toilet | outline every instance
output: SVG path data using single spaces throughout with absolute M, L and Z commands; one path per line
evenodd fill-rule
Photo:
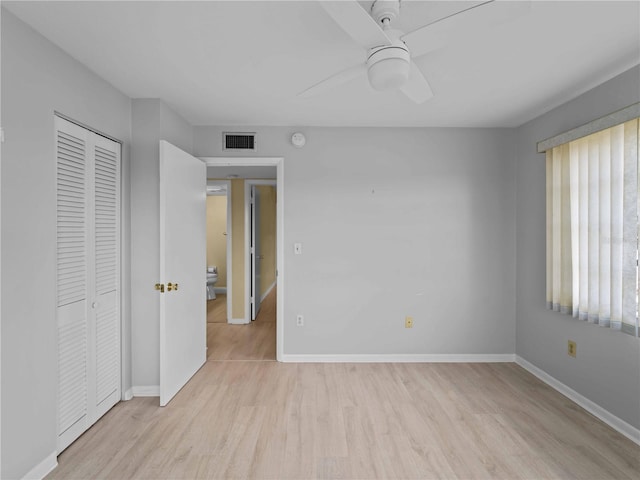
M 207 296 L 207 300 L 212 300 L 217 298 L 215 293 L 214 286 L 218 279 L 218 273 L 217 266 L 207 266 L 207 278 L 206 282 Z

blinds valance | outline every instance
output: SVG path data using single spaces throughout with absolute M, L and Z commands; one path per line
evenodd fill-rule
M 537 149 L 538 153 L 542 153 L 556 147 L 584 137 L 589 135 L 640 117 L 640 102 L 638 102 L 615 112 L 575 128 L 537 143 Z

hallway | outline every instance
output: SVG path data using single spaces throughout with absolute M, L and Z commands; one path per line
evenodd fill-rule
M 226 323 L 226 295 L 219 295 L 216 299 L 207 302 L 207 361 L 276 361 L 276 288 L 273 288 L 263 301 L 257 317 L 251 324 L 237 325 Z

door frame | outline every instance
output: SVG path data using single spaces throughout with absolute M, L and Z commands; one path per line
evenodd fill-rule
M 277 180 L 265 179 L 266 180 L 246 179 L 244 183 L 245 228 L 244 254 L 245 270 L 245 312 L 248 312 L 245 316 L 248 324 L 252 321 L 251 300 L 251 284 L 254 274 L 250 250 L 252 240 L 251 235 L 253 228 L 251 214 L 251 188 L 254 186 L 264 185 L 277 187 Z M 276 256 L 278 259 L 278 252 L 276 247 Z M 276 285 L 278 279 L 276 274 Z
M 231 180 L 220 180 L 213 178 L 207 178 L 207 186 L 212 185 L 225 185 L 226 187 L 225 195 L 227 200 L 226 213 L 226 279 L 227 317 L 226 319 L 227 323 L 231 323 L 232 301 L 233 290 L 232 287 L 232 270 L 230 267 L 232 260 L 231 252 L 232 242 L 232 223 L 231 186 Z M 207 196 L 214 195 L 223 196 L 220 194 L 211 194 L 207 193 Z
M 129 250 L 122 247 L 130 244 L 130 233 L 129 222 L 125 221 L 130 218 L 130 201 L 128 187 L 130 183 L 129 173 L 129 158 L 125 151 L 123 141 L 63 113 L 54 109 L 54 123 L 56 116 L 60 118 L 108 139 L 120 145 L 120 232 L 119 239 L 120 243 L 118 261 L 120 289 L 119 296 L 119 310 L 120 320 L 119 324 L 120 372 L 120 385 L 121 401 L 127 401 L 133 399 L 133 387 L 127 383 L 131 369 L 131 356 L 130 347 L 131 343 L 130 328 L 130 293 L 131 289 L 130 274 L 130 261 Z M 57 274 L 53 282 L 57 289 Z M 53 144 L 55 145 L 55 126 L 54 128 Z M 57 174 L 54 181 L 57 182 Z
M 285 200 L 284 191 L 284 157 L 198 157 L 209 166 L 276 166 L 277 175 L 276 182 L 277 205 L 276 212 L 276 234 L 277 238 L 276 249 L 276 284 L 277 290 L 276 309 L 277 313 L 276 320 L 276 360 L 282 363 L 284 348 L 284 280 L 285 276 L 284 259 L 284 204 Z M 245 317 L 250 318 L 250 311 L 245 307 Z M 245 214 L 245 236 L 247 229 Z

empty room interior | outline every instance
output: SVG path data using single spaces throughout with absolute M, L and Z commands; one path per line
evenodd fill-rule
M 638 311 L 640 80 L 640 1 L 354 1 L 1 1 L 0 190 L 0 478 L 5 479 L 636 479 L 640 478 L 640 347 Z

